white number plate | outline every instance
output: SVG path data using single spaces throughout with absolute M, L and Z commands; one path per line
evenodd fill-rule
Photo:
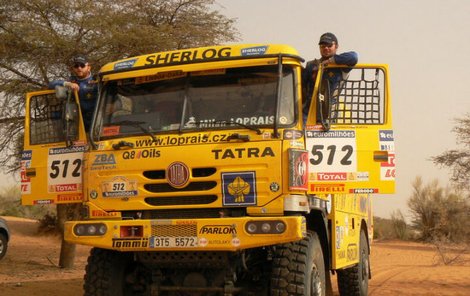
M 178 248 L 197 247 L 198 245 L 198 238 L 196 237 L 157 237 L 155 236 L 150 238 L 150 247 L 153 248 L 165 248 L 169 247 L 174 248 L 172 247 Z

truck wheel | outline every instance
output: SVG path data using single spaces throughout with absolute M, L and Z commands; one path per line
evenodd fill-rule
M 137 295 L 146 295 L 135 291 L 135 285 L 129 282 L 135 269 L 132 253 L 128 252 L 121 252 L 97 248 L 93 248 L 88 259 L 88 263 L 86 267 L 86 272 L 84 278 L 84 296 L 114 296 Z
M 273 258 L 273 264 L 271 284 L 271 295 L 276 296 L 324 296 L 326 291 L 325 286 L 325 268 L 323 254 L 319 238 L 315 232 L 308 231 L 307 236 L 300 241 L 277 246 Z
M 2 259 L 6 254 L 6 253 L 8 246 L 8 241 L 6 236 L 2 233 L 0 233 L 0 259 Z
M 359 259 L 359 263 L 353 267 L 337 271 L 337 280 L 339 292 L 341 296 L 366 296 L 368 293 L 369 267 L 369 255 L 366 235 L 364 231 L 361 231 L 360 240 Z

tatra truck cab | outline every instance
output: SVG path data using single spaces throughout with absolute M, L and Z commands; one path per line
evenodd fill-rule
M 340 295 L 366 295 L 370 270 L 369 259 L 372 221 L 371 198 L 373 194 L 393 193 L 395 176 L 394 149 L 387 65 L 360 64 L 345 70 L 338 66 L 320 67 L 312 98 L 303 97 L 302 74 L 304 61 L 291 46 L 272 44 L 248 44 L 198 48 L 154 53 L 112 62 L 102 67 L 99 73 L 99 97 L 90 131 L 84 129 L 77 96 L 61 89 L 27 93 L 24 150 L 22 159 L 21 184 L 23 205 L 79 203 L 83 206 L 82 220 L 66 222 L 65 238 L 68 242 L 92 246 L 84 280 L 85 295 L 324 295 L 331 292 L 330 274 L 337 273 Z M 343 71 L 342 80 L 331 83 L 328 79 L 329 71 Z M 306 100 L 311 100 L 309 112 L 302 112 Z

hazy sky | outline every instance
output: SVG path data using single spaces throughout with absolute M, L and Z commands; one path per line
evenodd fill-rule
M 237 19 L 236 26 L 241 34 L 241 43 L 281 43 L 293 45 L 307 61 L 319 56 L 318 41 L 320 35 L 327 31 L 335 33 L 339 40 L 339 52 L 353 50 L 358 51 L 360 63 L 385 63 L 390 65 L 391 93 L 393 101 L 394 131 L 397 162 L 397 191 L 395 195 L 381 196 L 374 199 L 376 215 L 388 217 L 392 210 L 400 208 L 406 211 L 406 201 L 411 193 L 411 181 L 420 174 L 426 182 L 438 178 L 444 186 L 449 178 L 449 171 L 436 168 L 428 159 L 448 149 L 457 147 L 455 135 L 451 131 L 454 125 L 454 119 L 470 112 L 470 74 L 465 73 L 470 70 L 470 24 L 470 1 L 466 0 L 389 0 L 322 1 L 308 0 L 218 0 L 220 11 L 226 16 Z
M 470 79 L 466 72 L 470 70 L 470 24 L 470 0 L 389 0 L 322 1 L 308 0 L 217 0 L 216 8 L 226 16 L 237 19 L 236 25 L 241 35 L 241 43 L 280 43 L 293 45 L 306 60 L 319 56 L 317 43 L 320 35 L 328 31 L 335 33 L 339 40 L 339 52 L 353 50 L 358 51 L 360 63 L 385 63 L 390 65 L 391 89 L 393 104 L 395 142 L 397 157 L 397 191 L 395 195 L 377 197 L 374 201 L 377 216 L 388 217 L 392 210 L 400 208 L 406 210 L 406 201 L 411 193 L 411 182 L 418 174 L 428 181 L 438 177 L 445 185 L 448 179 L 448 171 L 438 169 L 427 159 L 448 149 L 456 147 L 455 135 L 451 131 L 456 117 L 462 116 L 470 111 Z M 11 179 L 5 179 L 0 177 L 0 183 L 11 183 Z

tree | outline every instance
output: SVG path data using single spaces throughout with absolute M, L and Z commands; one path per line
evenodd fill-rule
M 433 162 L 439 166 L 450 168 L 452 173 L 451 180 L 457 187 L 468 192 L 470 189 L 469 185 L 470 183 L 470 114 L 466 114 L 463 118 L 457 118 L 455 128 L 454 126 L 453 131 L 457 136 L 457 143 L 463 147 L 459 149 L 450 149 L 439 155 L 431 158 Z
M 469 228 L 469 218 L 468 214 L 470 208 L 462 194 L 458 191 L 452 190 L 448 187 L 444 188 L 440 186 L 438 181 L 435 180 L 428 184 L 424 184 L 421 178 L 417 177 L 412 185 L 414 190 L 412 195 L 408 201 L 408 205 L 412 214 L 412 225 L 420 232 L 422 240 L 433 242 L 445 241 L 446 242 L 458 242 L 467 241 L 470 233 Z
M 29 0 L 0 0 L 0 167 L 9 173 L 17 170 L 19 165 L 18 158 L 21 150 L 24 101 L 24 93 L 45 88 L 51 79 L 69 77 L 68 65 L 71 57 L 78 53 L 87 54 L 95 71 L 107 62 L 140 54 L 198 46 L 215 45 L 238 39 L 238 34 L 234 28 L 234 20 L 221 15 L 215 8 L 213 0 Z
M 23 138 L 24 93 L 45 88 L 51 79 L 69 77 L 68 65 L 71 58 L 78 53 L 87 54 L 94 69 L 98 69 L 107 62 L 140 54 L 199 46 L 214 45 L 236 40 L 239 36 L 233 26 L 235 21 L 222 15 L 215 9 L 214 0 L 28 0 L 0 0 L 0 167 L 7 172 L 14 172 L 18 170 Z M 64 267 L 70 266 L 70 256 L 74 256 L 74 247 L 62 245 L 60 265 Z M 58 207 L 58 216 L 62 221 L 67 218 L 69 208 Z M 76 216 L 78 210 L 74 210 L 72 216 Z

